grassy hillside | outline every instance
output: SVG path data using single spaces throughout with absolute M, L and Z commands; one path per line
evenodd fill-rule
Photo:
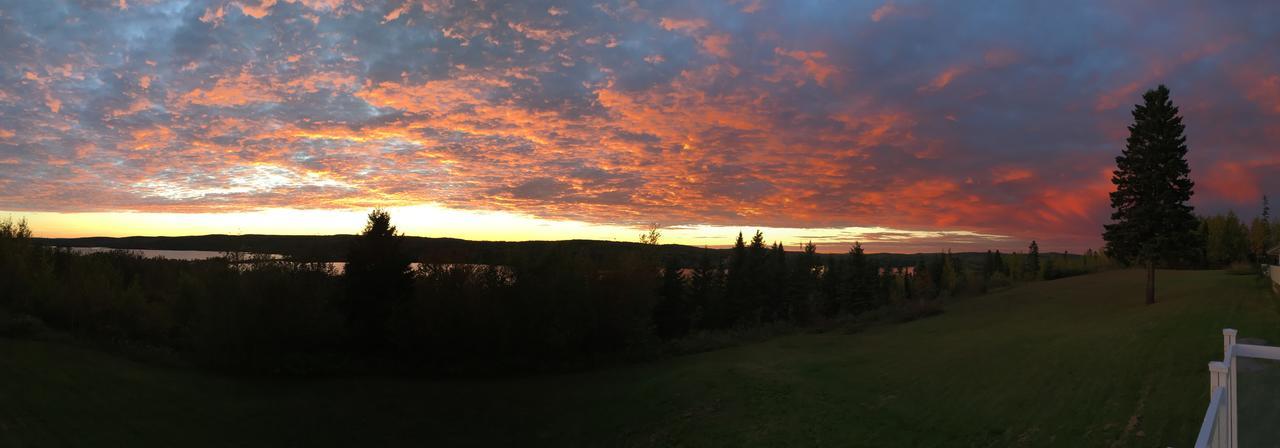
M 943 315 L 906 324 L 878 327 L 856 334 L 809 334 L 645 364 L 574 374 L 503 380 L 465 381 L 362 379 L 295 381 L 253 380 L 148 366 L 60 343 L 0 339 L 0 446 L 192 446 L 371 445 L 734 446 L 1190 446 L 1207 402 L 1207 362 L 1221 356 L 1221 327 L 1238 327 L 1242 335 L 1280 344 L 1280 317 L 1272 294 L 1252 276 L 1229 276 L 1219 272 L 1160 272 L 1159 304 L 1142 306 L 1142 271 L 1116 271 L 1021 286 L 954 304 Z

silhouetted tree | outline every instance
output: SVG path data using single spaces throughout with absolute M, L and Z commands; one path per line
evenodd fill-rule
M 868 260 L 860 242 L 856 242 L 849 252 L 849 263 L 844 273 L 846 278 L 848 299 L 847 310 L 854 313 L 865 311 L 875 306 L 877 292 L 876 287 L 877 281 L 875 269 Z
M 820 280 L 820 261 L 816 253 L 816 246 L 810 242 L 804 245 L 803 251 L 797 258 L 796 262 L 791 265 L 793 271 L 789 277 L 790 283 L 788 293 L 786 317 L 794 322 L 805 323 L 809 321 L 811 303 Z
M 999 274 L 1002 276 L 1007 276 L 1007 269 L 1004 264 L 1003 259 L 1003 255 L 998 251 L 993 252 L 988 250 L 984 256 L 981 273 L 981 288 L 984 292 L 992 287 L 992 278 Z
M 660 338 L 669 339 L 685 336 L 689 330 L 690 309 L 687 305 L 685 279 L 681 272 L 682 268 L 676 257 L 668 257 L 665 265 L 662 270 L 662 276 L 658 293 L 658 303 L 654 306 L 653 319 L 656 333 Z
M 658 245 L 661 238 L 660 226 L 656 223 L 648 226 L 645 233 L 640 234 L 640 243 L 654 246 Z
M 763 314 L 765 320 L 773 321 L 787 318 L 788 302 L 788 278 L 786 254 L 782 244 L 775 242 L 766 256 L 764 274 L 761 279 L 765 293 L 765 300 Z
M 722 301 L 723 305 L 717 324 L 723 327 L 732 326 L 745 315 L 749 303 L 748 296 L 750 269 L 748 252 L 741 232 L 740 232 L 731 251 L 725 282 L 725 295 Z
M 949 250 L 940 256 L 941 261 L 938 285 L 940 290 L 949 294 L 957 294 L 963 287 L 962 283 L 963 279 L 961 270 L 958 262 Z
M 368 221 L 361 234 L 354 241 L 348 252 L 344 274 L 347 296 L 347 318 L 357 344 L 364 349 L 382 349 L 387 342 L 387 328 L 388 320 L 396 309 L 408 296 L 412 287 L 411 258 L 403 251 L 403 239 L 391 222 L 390 214 L 383 209 L 374 209 L 368 216 Z
M 1157 263 L 1183 259 L 1197 244 L 1195 233 L 1197 222 L 1188 203 L 1192 195 L 1194 184 L 1189 176 L 1190 170 L 1186 158 L 1187 149 L 1182 119 L 1169 97 L 1169 89 L 1161 85 L 1143 94 L 1144 104 L 1136 105 L 1132 113 L 1134 119 L 1124 151 L 1116 159 L 1117 167 L 1111 179 L 1117 190 L 1110 194 L 1113 224 L 1106 224 L 1103 236 L 1108 255 L 1124 262 L 1144 264 L 1147 270 L 1146 304 L 1155 303 L 1155 268 Z
M 844 264 L 838 259 L 832 257 L 827 259 L 822 269 L 821 280 L 819 288 L 818 313 L 825 317 L 832 317 L 840 312 L 845 289 L 844 278 Z
M 747 256 L 744 271 L 745 275 L 743 279 L 744 287 L 743 294 L 745 307 L 742 311 L 741 316 L 752 321 L 748 323 L 753 324 L 761 320 L 767 291 L 763 290 L 768 278 L 768 268 L 767 261 L 768 249 L 765 245 L 763 232 L 758 229 L 747 248 Z
M 915 266 L 911 275 L 909 285 L 912 298 L 916 300 L 931 300 L 937 297 L 937 289 L 936 282 L 928 265 L 924 260 L 920 260 Z
M 724 302 L 721 298 L 723 293 L 723 269 L 719 263 L 713 263 L 709 251 L 704 249 L 690 277 L 689 284 L 689 297 L 691 312 L 691 325 L 696 328 L 713 328 L 724 321 Z
M 1029 251 L 1025 261 L 1026 266 L 1025 269 L 1026 275 L 1031 279 L 1037 279 L 1039 276 L 1041 266 L 1039 252 L 1039 248 L 1037 242 L 1033 240 L 1029 246 Z
M 1262 262 L 1266 260 L 1266 252 L 1272 247 L 1271 242 L 1272 238 L 1271 233 L 1270 211 L 1268 198 L 1264 195 L 1262 198 L 1262 212 L 1260 216 L 1256 217 L 1251 221 L 1249 229 L 1249 240 L 1252 258 L 1256 262 Z

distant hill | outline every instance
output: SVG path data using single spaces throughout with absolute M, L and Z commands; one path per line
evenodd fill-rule
M 39 244 L 50 246 L 75 247 L 99 247 L 117 249 L 191 250 L 224 252 L 235 251 L 243 252 L 280 254 L 294 259 L 308 261 L 339 261 L 345 258 L 346 252 L 356 235 L 204 235 L 200 236 L 161 237 L 136 236 L 132 237 L 38 238 L 32 238 Z M 593 258 L 612 258 L 639 251 L 644 245 L 634 242 L 621 242 L 586 240 L 501 242 L 406 236 L 406 248 L 419 262 L 436 263 L 472 263 L 501 264 L 513 256 L 551 252 L 564 253 L 581 253 Z M 728 255 L 726 249 L 706 249 L 682 245 L 669 244 L 658 246 L 664 255 L 673 255 L 693 260 L 706 250 L 714 256 Z
M 355 235 L 205 235 L 201 236 L 157 237 L 144 236 L 122 237 L 48 238 L 32 238 L 39 244 L 50 246 L 75 247 L 99 247 L 117 249 L 192 250 L 224 252 L 232 251 L 279 254 L 301 261 L 342 261 Z M 640 243 L 592 240 L 538 241 L 507 242 L 497 241 L 475 241 L 452 238 L 435 238 L 406 236 L 406 248 L 421 263 L 458 263 L 503 264 L 515 257 L 549 253 L 566 254 L 582 254 L 594 260 L 612 259 L 636 252 L 646 247 Z M 711 249 L 675 244 L 659 245 L 662 256 L 678 256 L 684 265 L 691 267 L 704 252 L 715 258 L 728 256 L 730 249 Z M 910 266 L 935 253 L 898 254 L 887 253 L 868 254 L 870 259 L 884 266 Z M 965 263 L 974 266 L 980 265 L 983 253 L 979 252 L 952 253 Z M 823 258 L 842 254 L 821 254 Z M 1057 258 L 1063 254 L 1052 254 Z

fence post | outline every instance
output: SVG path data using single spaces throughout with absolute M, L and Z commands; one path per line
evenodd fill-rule
M 1226 447 L 1229 441 L 1227 424 L 1225 412 L 1221 412 L 1222 405 L 1219 403 L 1219 408 L 1212 411 L 1215 413 L 1215 420 L 1211 447 Z M 1225 386 L 1227 367 L 1225 363 L 1220 361 L 1213 361 L 1209 363 L 1210 381 L 1210 396 L 1211 402 L 1214 395 L 1219 389 Z M 1229 399 L 1225 392 L 1222 398 Z
M 1230 347 L 1236 343 L 1237 330 L 1229 328 L 1222 329 L 1223 338 L 1224 356 L 1224 361 L 1229 362 L 1232 360 L 1228 358 L 1230 355 Z
M 1225 379 L 1226 394 L 1228 398 L 1227 409 L 1229 436 L 1229 447 L 1234 448 L 1238 446 L 1238 437 L 1237 374 L 1238 369 L 1236 357 L 1234 353 L 1234 346 L 1237 340 L 1237 330 L 1228 328 L 1223 330 L 1224 346 L 1224 362 L 1227 368 Z

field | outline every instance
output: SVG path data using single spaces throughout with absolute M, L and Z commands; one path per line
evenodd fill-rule
M 1280 344 L 1280 314 L 1271 292 L 1258 278 L 1211 271 L 1160 271 L 1157 305 L 1142 305 L 1142 271 L 1115 271 L 1020 286 L 952 303 L 942 315 L 909 323 L 874 327 L 858 333 L 801 334 L 717 351 L 581 373 L 498 380 L 457 381 L 372 378 L 288 381 L 241 378 L 146 365 L 60 342 L 0 339 L 0 446 L 464 446 L 497 445 L 520 446 L 1191 446 L 1208 400 L 1206 362 L 1221 358 L 1221 328 L 1239 328 L 1241 336 Z

